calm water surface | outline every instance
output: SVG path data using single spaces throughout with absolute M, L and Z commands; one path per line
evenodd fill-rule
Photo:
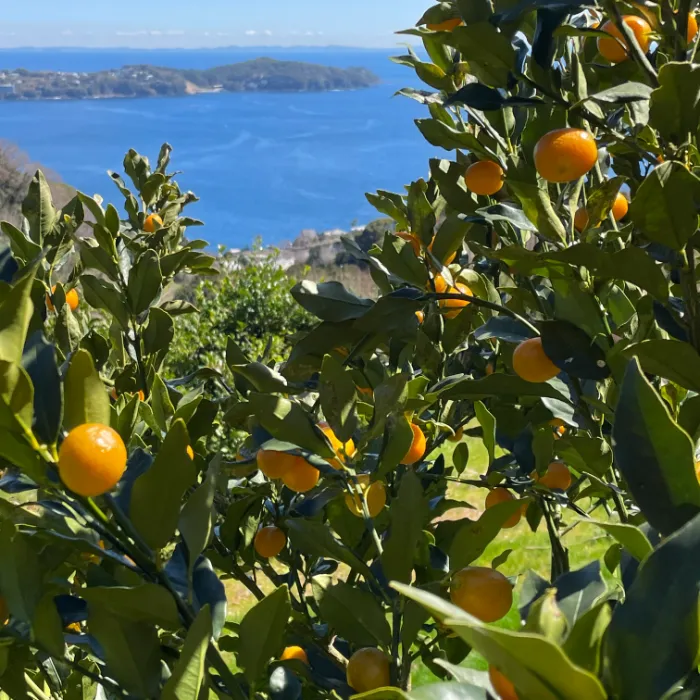
M 434 149 L 424 142 L 412 121 L 428 111 L 413 101 L 392 95 L 397 89 L 416 82 L 410 71 L 387 60 L 402 50 L 269 50 L 253 52 L 235 49 L 231 50 L 146 51 L 0 50 L 0 68 L 22 67 L 39 70 L 92 71 L 139 63 L 176 67 L 207 68 L 266 55 L 285 60 L 301 60 L 342 67 L 365 66 L 381 76 L 381 85 L 366 90 L 308 94 L 227 94 L 127 100 L 0 103 L 0 138 L 15 143 L 33 159 L 58 173 L 64 181 L 88 193 L 98 193 L 117 201 L 118 193 L 105 175 L 108 169 L 119 170 L 125 153 L 131 146 L 154 159 L 163 140 L 174 145 L 173 168 L 183 171 L 178 183 L 202 198 L 189 212 L 207 223 L 202 238 L 240 248 L 259 235 L 269 244 L 294 238 L 302 229 L 348 228 L 353 222 L 365 223 L 378 215 L 364 198 L 364 192 L 379 189 L 399 190 L 404 184 L 425 174 Z

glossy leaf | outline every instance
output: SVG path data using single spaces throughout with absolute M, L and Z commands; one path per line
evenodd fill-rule
M 559 320 L 557 321 L 547 321 L 541 324 L 540 328 L 543 348 L 545 353 L 554 364 L 569 375 L 583 379 L 603 380 L 610 374 L 606 361 L 604 352 L 585 332 L 568 321 Z
M 341 283 L 337 282 L 316 283 L 307 280 L 299 283 L 292 289 L 291 294 L 302 307 L 322 320 L 338 322 L 360 317 L 374 304 L 370 299 L 362 299 L 347 291 Z
M 631 524 L 600 521 L 593 521 L 592 523 L 604 530 L 616 540 L 634 557 L 641 562 L 652 553 L 653 549 L 651 544 L 643 531 Z
M 109 399 L 106 389 L 95 368 L 90 353 L 86 350 L 80 349 L 72 357 L 64 382 L 64 425 L 68 430 L 85 423 L 99 423 L 110 426 L 110 408 Z
M 57 365 L 55 348 L 45 338 L 41 332 L 36 332 L 28 340 L 23 352 L 22 363 L 35 389 L 34 394 L 33 412 L 34 416 L 32 427 L 39 440 L 47 444 L 55 444 L 62 421 L 63 407 L 63 394 Z
M 630 345 L 625 349 L 624 353 L 627 357 L 636 356 L 644 372 L 663 377 L 693 391 L 700 392 L 700 356 L 690 343 L 672 339 L 653 339 Z

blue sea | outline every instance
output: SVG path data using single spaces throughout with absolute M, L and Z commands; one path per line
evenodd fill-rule
M 399 88 L 417 83 L 410 70 L 390 62 L 389 57 L 404 51 L 331 49 L 120 50 L 0 50 L 0 68 L 23 68 L 39 70 L 92 71 L 143 63 L 182 68 L 206 68 L 264 56 L 343 67 L 362 66 L 372 70 L 383 80 L 379 86 L 359 91 L 287 94 L 213 94 L 188 97 L 83 101 L 0 102 L 0 139 L 14 143 L 32 159 L 58 174 L 63 181 L 83 191 L 117 202 L 119 195 L 105 171 L 120 170 L 125 152 L 132 147 L 154 159 L 164 140 L 174 145 L 172 168 L 183 171 L 177 178 L 182 189 L 194 191 L 202 200 L 188 210 L 207 225 L 197 234 L 215 244 L 243 248 L 259 235 L 267 245 L 294 239 L 302 229 L 347 229 L 354 223 L 363 224 L 378 216 L 363 195 L 378 188 L 399 191 L 404 184 L 427 174 L 427 161 L 435 150 L 423 141 L 413 122 L 428 110 L 405 97 L 392 97 Z

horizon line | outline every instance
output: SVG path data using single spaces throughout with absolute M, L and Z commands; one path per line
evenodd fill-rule
M 207 51 L 240 50 L 246 51 L 257 50 L 315 50 L 319 51 L 332 49 L 364 51 L 375 51 L 400 50 L 406 41 L 396 45 L 378 46 L 362 46 L 339 44 L 316 45 L 308 44 L 281 45 L 277 44 L 263 45 L 251 45 L 251 46 L 235 44 L 216 46 L 198 46 L 142 47 L 125 45 L 117 46 L 36 46 L 28 45 L 8 47 L 0 47 L 0 51 L 113 51 L 117 50 L 138 51 Z

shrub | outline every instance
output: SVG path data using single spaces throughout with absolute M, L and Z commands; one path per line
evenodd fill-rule
M 368 198 L 398 226 L 367 252 L 347 241 L 354 255 L 368 263 L 381 294 L 376 301 L 355 296 L 338 283 L 298 283 L 291 296 L 318 321 L 281 363 L 251 359 L 235 340 L 226 347 L 226 372 L 204 366 L 185 379 L 163 376 L 177 321 L 196 307 L 161 296 L 176 274 L 214 275 L 202 241 L 185 241 L 185 229 L 198 223 L 182 214 L 190 200 L 167 172 L 170 149 L 164 146 L 156 168 L 132 151 L 123 164 L 135 190 L 111 175 L 125 199 L 126 218 L 82 193 L 58 213 L 38 172 L 25 202 L 28 234 L 4 224 L 12 248 L 0 254 L 0 454 L 6 466 L 0 544 L 3 633 L 0 687 L 11 696 L 92 692 L 96 682 L 111 694 L 194 698 L 209 692 L 234 698 L 405 698 L 486 697 L 565 700 L 693 698 L 697 692 L 700 490 L 694 457 L 700 428 L 700 334 L 696 260 L 699 191 L 696 105 L 700 84 L 687 43 L 689 3 L 629 7 L 655 22 L 650 57 L 642 53 L 613 1 L 592 12 L 579 3 L 496 3 L 436 4 L 411 31 L 426 43 L 430 64 L 412 54 L 399 58 L 436 92 L 405 90 L 431 113 L 417 124 L 426 139 L 456 156 L 431 160 L 430 179 L 414 181 L 400 194 L 379 191 Z M 489 561 L 484 552 L 522 519 L 548 537 L 552 560 L 548 577 L 524 571 L 515 595 L 505 574 L 509 550 Z M 572 570 L 564 536 L 582 521 L 609 539 L 604 559 Z M 614 67 L 596 56 L 600 21 L 616 25 L 630 52 Z M 257 600 L 237 623 L 227 618 L 223 577 L 236 578 Z M 111 319 L 108 334 L 92 329 L 83 307 L 73 312 L 65 294 L 78 284 L 85 304 Z M 217 425 L 247 436 L 234 460 L 210 447 Z M 468 177 L 484 195 L 465 188 L 465 172 L 477 159 L 497 162 L 504 176 Z M 486 509 L 467 519 L 458 486 L 490 495 Z M 412 692 L 410 674 L 419 659 L 444 680 Z M 65 285 L 53 284 L 55 271 L 75 249 L 82 260 Z M 94 240 L 75 240 L 86 207 L 94 218 Z M 474 651 L 484 656 L 490 672 L 476 673 L 459 666 Z M 475 439 L 483 443 L 488 466 L 471 479 L 474 462 Z M 613 207 L 621 190 L 631 199 L 629 214 L 616 221 Z M 45 339 L 47 293 L 56 312 L 52 340 Z M 515 600 L 523 624 L 498 626 Z M 163 226 L 146 234 L 146 214 L 158 214 Z M 579 233 L 573 223 L 581 206 L 588 216 Z M 446 441 L 458 443 L 447 459 Z M 205 395 L 207 381 L 221 388 Z

